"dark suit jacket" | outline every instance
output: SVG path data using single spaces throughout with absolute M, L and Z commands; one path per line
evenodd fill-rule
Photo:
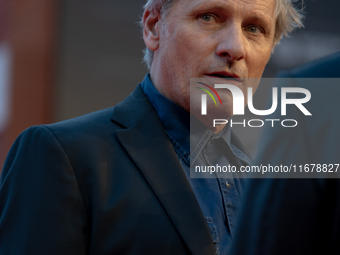
M 6 160 L 1 178 L 0 199 L 0 255 L 41 254 L 61 254 L 65 255 L 92 254 L 214 254 L 214 245 L 207 225 L 191 187 L 168 138 L 156 113 L 139 85 L 134 92 L 117 106 L 73 119 L 50 125 L 32 127 L 23 132 L 15 142 Z M 233 143 L 240 148 L 241 146 L 233 135 Z
M 332 254 L 340 254 L 340 179 L 254 179 L 249 182 L 244 199 L 232 255 L 269 255 Z M 340 163 L 340 136 L 339 132 L 340 122 L 339 110 L 340 106 L 339 96 L 340 92 L 340 84 L 325 85 L 331 83 L 315 79 L 311 80 L 308 86 L 296 77 L 313 78 L 323 77 L 332 78 L 340 76 L 340 53 L 324 59 L 291 70 L 285 71 L 279 75 L 283 78 L 292 77 L 292 86 L 304 87 L 310 90 L 312 99 L 307 108 L 312 113 L 314 117 L 307 117 L 298 113 L 295 116 L 299 123 L 300 128 L 295 129 L 283 128 L 267 129 L 263 136 L 256 164 L 264 163 L 273 165 L 284 164 L 324 163 L 331 164 Z M 288 84 L 282 84 L 285 88 Z M 282 116 L 276 116 L 279 120 Z

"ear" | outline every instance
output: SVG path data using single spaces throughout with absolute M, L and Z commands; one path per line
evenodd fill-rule
M 157 50 L 159 46 L 160 26 L 159 22 L 161 18 L 160 14 L 154 10 L 150 11 L 146 9 L 143 15 L 143 38 L 146 45 L 151 51 L 155 51 Z

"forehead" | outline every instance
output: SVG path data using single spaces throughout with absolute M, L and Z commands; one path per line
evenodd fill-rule
M 220 11 L 231 16 L 237 16 L 241 18 L 251 16 L 255 16 L 266 19 L 269 22 L 273 22 L 275 18 L 275 12 L 276 0 L 177 0 L 173 8 L 178 12 L 185 15 L 192 15 L 198 12 Z

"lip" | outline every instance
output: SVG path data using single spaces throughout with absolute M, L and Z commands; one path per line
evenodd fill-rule
M 239 82 L 241 82 L 244 80 L 237 75 L 236 74 L 223 71 L 216 71 L 218 72 L 214 72 L 205 74 L 205 76 L 208 76 L 210 78 L 218 78 L 228 80 L 235 80 Z
M 218 75 L 213 75 L 217 73 L 210 73 L 204 75 L 205 81 L 206 83 L 212 86 L 214 86 L 214 84 L 225 84 L 225 83 L 237 86 L 237 87 L 242 88 L 247 86 L 245 80 L 246 79 L 239 78 L 239 77 L 235 75 L 234 76 L 227 74 L 229 75 L 225 75 L 227 73 L 222 73 L 224 74 L 223 76 L 219 76 L 221 73 L 218 73 Z

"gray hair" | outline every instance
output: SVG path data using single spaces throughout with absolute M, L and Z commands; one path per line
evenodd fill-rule
M 303 27 L 302 20 L 304 16 L 302 12 L 303 8 L 299 10 L 295 4 L 293 4 L 299 0 L 276 0 L 276 12 L 275 10 L 276 23 L 274 39 L 274 43 L 273 47 L 279 43 L 280 39 L 284 36 L 289 36 L 289 34 L 297 28 Z M 144 6 L 144 10 L 157 10 L 160 14 L 162 19 L 167 16 L 172 6 L 176 0 L 148 0 Z M 143 61 L 147 64 L 148 69 L 150 69 L 152 64 L 153 58 L 153 51 L 152 51 L 146 47 L 143 51 L 144 55 Z M 143 28 L 143 20 L 141 20 L 141 25 Z M 302 0 L 302 5 L 304 1 Z

